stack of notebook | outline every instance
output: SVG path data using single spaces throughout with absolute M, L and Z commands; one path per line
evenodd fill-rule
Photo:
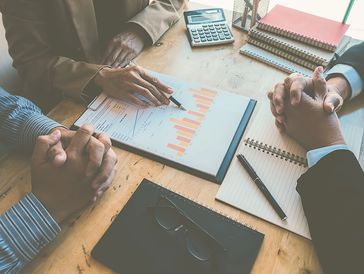
M 326 67 L 334 57 L 335 53 L 340 55 L 346 48 L 350 42 L 350 38 L 344 35 L 348 28 L 348 24 L 345 24 L 306 13 L 279 5 L 277 5 L 250 30 L 248 37 L 248 44 L 242 47 L 240 51 L 243 54 L 273 66 L 288 73 L 297 72 L 309 76 L 314 68 L 318 66 Z

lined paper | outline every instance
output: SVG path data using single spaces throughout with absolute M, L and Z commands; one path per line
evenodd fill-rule
M 287 221 L 282 221 L 264 196 L 235 157 L 231 165 L 227 175 L 216 196 L 216 199 L 229 204 L 302 236 L 311 239 L 306 218 L 304 214 L 300 197 L 296 190 L 297 179 L 305 172 L 307 168 L 270 154 L 264 151 L 255 149 L 246 145 L 243 140 L 237 153 L 243 154 L 251 164 L 257 173 L 288 217 Z M 251 128 L 244 139 L 251 138 L 265 144 L 273 146 L 305 158 L 306 150 L 289 137 L 279 133 L 274 124 L 274 117 L 270 114 L 269 104 L 263 104 L 252 124 Z M 346 125 L 342 127 L 347 144 L 358 158 L 360 149 L 362 138 L 364 132 L 363 128 Z

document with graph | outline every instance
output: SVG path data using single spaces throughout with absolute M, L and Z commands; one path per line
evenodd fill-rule
M 255 101 L 243 96 L 209 87 L 202 84 L 187 82 L 165 75 L 149 71 L 163 82 L 174 89 L 173 97 L 177 99 L 185 107 L 186 111 L 181 110 L 173 104 L 157 107 L 142 107 L 129 102 L 109 97 L 102 94 L 96 99 L 75 123 L 76 128 L 85 123 L 89 123 L 95 126 L 97 132 L 105 132 L 120 146 L 125 149 L 153 159 L 182 170 L 215 182 L 221 183 L 225 175 L 246 127 L 255 105 Z

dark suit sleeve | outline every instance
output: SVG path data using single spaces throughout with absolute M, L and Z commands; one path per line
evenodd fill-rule
M 352 66 L 358 72 L 364 82 L 364 42 L 363 42 L 350 48 L 340 57 L 338 59 L 335 63 L 336 64 L 344 64 Z
M 297 188 L 302 200 L 303 207 L 307 218 L 311 234 L 315 248 L 322 266 L 325 273 L 363 273 L 364 267 L 364 174 L 357 160 L 352 152 L 344 150 L 338 150 L 321 159 L 318 163 L 299 178 Z

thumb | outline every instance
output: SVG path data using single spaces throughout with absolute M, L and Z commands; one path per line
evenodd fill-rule
M 325 78 L 323 76 L 323 67 L 319 66 L 318 68 L 317 66 L 313 73 L 312 77 L 313 83 L 313 88 L 314 94 L 316 97 L 320 97 L 322 98 L 326 95 L 327 91 L 327 87 Z
M 335 112 L 340 110 L 343 104 L 343 99 L 338 93 L 334 92 L 328 92 L 325 96 L 323 105 L 326 112 L 331 113 Z
M 53 163 L 55 167 L 59 167 L 65 164 L 65 163 L 67 159 L 67 155 L 62 145 L 62 142 L 59 141 L 48 150 L 48 159 L 50 159 Z
M 60 141 L 61 136 L 61 132 L 59 130 L 55 130 L 55 131 L 48 135 L 40 136 L 37 139 L 33 153 L 32 157 L 32 161 L 39 163 L 46 161 L 48 161 L 48 151 L 50 147 L 56 144 Z

